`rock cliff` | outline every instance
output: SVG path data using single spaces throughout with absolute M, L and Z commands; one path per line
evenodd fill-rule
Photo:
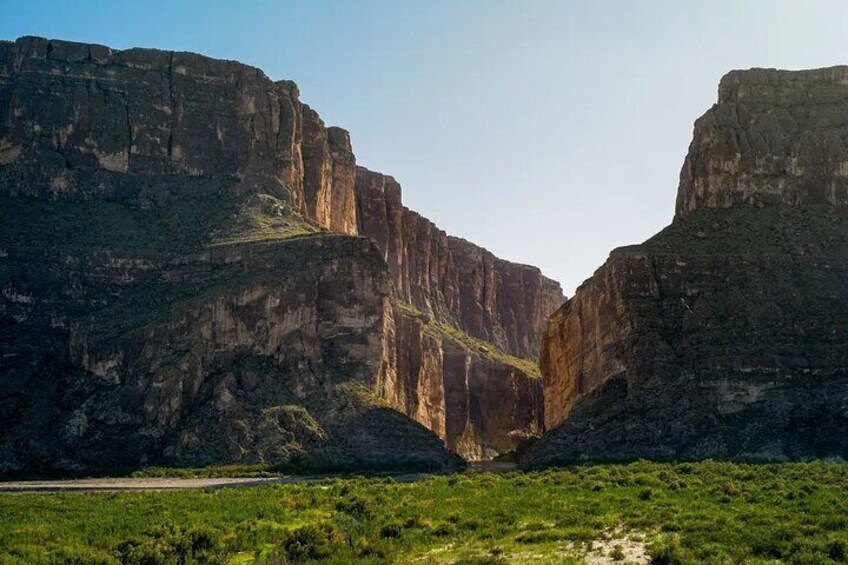
M 13 42 L 0 42 L 0 103 L 7 115 L 0 128 L 0 159 L 3 194 L 54 198 L 107 198 L 154 206 L 167 198 L 195 197 L 220 192 L 238 196 L 262 194 L 273 196 L 294 211 L 306 215 L 325 228 L 355 235 L 354 159 L 346 131 L 326 127 L 315 112 L 300 102 L 297 86 L 289 81 L 272 82 L 258 69 L 235 62 L 212 59 L 194 54 L 142 49 L 115 51 L 108 47 L 26 37 Z
M 381 371 L 379 394 L 398 409 L 435 432 L 451 449 L 471 460 L 487 459 L 518 449 L 540 435 L 543 429 L 543 411 L 541 382 L 535 362 L 510 355 L 449 325 L 431 318 L 406 303 L 396 301 L 388 334 L 397 346 L 387 349 L 388 354 Z
M 844 205 L 848 202 L 848 126 L 843 119 L 848 110 L 848 66 L 800 71 L 783 71 L 764 69 L 729 72 L 720 82 L 717 105 L 695 122 L 694 136 L 681 172 L 676 209 L 677 216 L 682 216 L 702 207 L 727 207 L 739 204 L 759 205 L 784 204 L 794 205 L 821 204 Z
M 546 424 L 551 431 L 528 455 L 527 464 L 541 465 L 586 459 L 679 458 L 721 458 L 775 460 L 848 456 L 848 333 L 843 325 L 848 308 L 844 290 L 848 274 L 848 210 L 845 204 L 843 135 L 848 111 L 848 68 L 795 72 L 768 70 L 734 71 L 721 80 L 718 103 L 695 123 L 694 137 L 681 174 L 674 224 L 642 244 L 614 250 L 607 261 L 550 320 L 542 345 L 541 366 L 544 383 Z
M 0 472 L 75 470 L 87 472 L 149 464 L 200 465 L 231 462 L 263 462 L 315 468 L 449 468 L 459 461 L 443 444 L 468 457 L 487 457 L 510 450 L 542 431 L 541 387 L 534 361 L 542 320 L 563 300 L 558 286 L 533 268 L 508 263 L 471 244 L 450 238 L 426 219 L 402 206 L 399 187 L 389 178 L 357 168 L 348 132 L 325 125 L 318 114 L 301 101 L 295 83 L 271 80 L 256 68 L 193 54 L 140 49 L 118 51 L 103 47 L 29 37 L 0 44 L 0 327 L 3 364 L 0 368 Z
M 147 464 L 281 463 L 310 468 L 442 468 L 455 464 L 430 432 L 391 409 L 372 393 L 383 347 L 382 330 L 388 283 L 382 261 L 369 240 L 323 236 L 279 242 L 226 246 L 177 258 L 86 249 L 6 248 L 2 265 L 5 287 L 3 307 L 2 440 L 2 471 L 38 470 L 42 472 L 131 468 Z
M 486 459 L 518 448 L 543 430 L 542 393 L 535 364 L 539 339 L 549 314 L 565 300 L 559 284 L 543 276 L 537 268 L 504 261 L 477 245 L 448 235 L 429 220 L 403 206 L 400 185 L 392 177 L 358 167 L 356 181 L 358 233 L 374 240 L 386 261 L 393 290 L 400 306 L 396 308 L 394 330 L 399 346 L 388 364 L 384 396 L 394 405 L 444 438 L 448 446 L 470 459 Z
M 548 316 L 565 300 L 559 283 L 543 276 L 538 268 L 502 260 L 486 250 L 465 240 L 447 235 L 430 221 L 402 205 L 401 187 L 392 177 L 358 167 L 356 178 L 358 233 L 374 239 L 384 255 L 397 296 L 422 312 L 443 322 L 451 324 L 473 336 L 489 342 L 506 352 L 524 358 L 538 357 L 539 336 L 544 329 Z

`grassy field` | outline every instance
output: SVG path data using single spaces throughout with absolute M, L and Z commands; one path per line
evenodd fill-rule
M 627 465 L 593 465 L 534 473 L 470 474 L 431 477 L 414 483 L 401 483 L 386 479 L 329 479 L 321 483 L 229 490 L 129 493 L 0 494 L 0 563 L 131 563 L 135 564 L 244 563 L 455 563 L 471 565 L 518 563 L 624 563 L 628 558 L 660 564 L 691 563 L 775 563 L 808 564 L 839 563 L 848 561 L 848 465 L 823 463 L 754 465 L 724 463 L 664 464 L 640 462 Z

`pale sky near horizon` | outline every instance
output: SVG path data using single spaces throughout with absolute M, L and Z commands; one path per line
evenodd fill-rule
M 568 295 L 603 262 L 613 247 L 641 242 L 671 222 L 679 173 L 691 136 L 693 121 L 714 103 L 718 81 L 727 70 L 752 67 L 809 68 L 848 63 L 848 3 L 835 0 L 777 1 L 669 1 L 422 0 L 298 1 L 147 0 L 143 2 L 0 0 L 0 40 L 29 35 L 105 44 L 119 49 L 137 46 L 196 52 L 215 57 L 238 60 L 262 68 L 271 78 L 297 81 L 303 100 L 319 112 L 327 124 L 350 129 L 358 164 L 395 176 L 404 188 L 404 202 L 451 234 L 464 237 L 507 259 L 539 266 L 545 274 L 560 281 Z

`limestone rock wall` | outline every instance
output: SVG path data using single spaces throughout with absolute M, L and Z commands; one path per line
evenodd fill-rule
M 693 139 L 681 172 L 676 208 L 676 216 L 683 216 L 700 207 L 727 207 L 739 204 L 767 205 L 780 203 L 794 205 L 825 203 L 842 206 L 848 202 L 848 131 L 844 117 L 848 111 L 848 67 L 840 66 L 822 69 L 798 71 L 759 69 L 729 72 L 720 82 L 717 103 L 695 123 Z
M 424 318 L 446 324 L 513 356 L 536 359 L 539 340 L 549 314 L 565 301 L 559 284 L 541 275 L 537 268 L 508 262 L 463 239 L 451 237 L 426 218 L 402 205 L 401 188 L 394 178 L 358 166 L 356 180 L 358 234 L 374 239 L 387 264 L 394 297 L 420 311 Z M 541 383 L 535 375 L 427 330 L 421 319 L 396 309 L 391 330 L 397 345 L 386 360 L 381 393 L 392 405 L 437 433 L 453 449 L 468 459 L 486 459 L 521 447 L 528 439 L 538 437 L 544 427 Z
M 153 464 L 296 463 L 302 460 L 316 468 L 368 468 L 449 467 L 457 463 L 428 430 L 387 407 L 372 395 L 383 349 L 383 319 L 388 289 L 385 267 L 371 242 L 356 237 L 322 236 L 281 243 L 227 247 L 170 262 L 157 257 L 74 251 L 58 251 L 52 261 L 33 261 L 33 251 L 7 249 L 0 265 L 5 291 L 0 304 L 4 365 L 0 380 L 4 411 L 0 435 L 1 473 L 27 469 L 92 471 Z
M 682 171 L 674 223 L 642 244 L 613 251 L 608 260 L 551 318 L 543 339 L 541 359 L 548 433 L 528 454 L 527 464 L 542 465 L 591 459 L 678 458 L 716 458 L 771 460 L 848 457 L 848 414 L 848 334 L 843 323 L 848 311 L 844 290 L 848 267 L 848 214 L 842 169 L 842 137 L 848 110 L 845 67 L 798 72 L 759 70 L 730 72 L 721 82 L 718 104 L 696 122 L 694 139 Z
M 289 81 L 272 82 L 261 70 L 237 62 L 212 59 L 195 54 L 142 49 L 119 51 L 102 46 L 26 37 L 13 42 L 0 42 L 0 107 L 7 119 L 0 121 L 0 171 L 3 194 L 36 196 L 57 199 L 107 198 L 153 206 L 183 197 L 223 193 L 240 196 L 267 194 L 281 199 L 295 212 L 304 213 L 326 229 L 355 235 L 354 157 L 345 131 L 326 127 L 316 113 L 300 102 L 297 86 Z
M 369 461 L 453 463 L 435 438 L 471 458 L 486 457 L 512 449 L 542 429 L 540 385 L 527 365 L 503 363 L 504 353 L 535 360 L 543 320 L 563 299 L 559 286 L 532 267 L 507 262 L 466 241 L 449 237 L 423 216 L 402 206 L 400 186 L 390 177 L 358 168 L 347 131 L 329 126 L 303 101 L 293 81 L 272 81 L 255 67 L 191 54 L 142 49 L 115 50 L 102 46 L 27 37 L 0 44 L 0 215 L 0 290 L 6 364 L 0 369 L 4 418 L 0 446 L 13 468 L 92 468 L 101 456 L 131 466 L 151 461 L 190 463 L 287 460 L 299 456 Z M 385 421 L 410 438 L 410 449 L 391 455 Z M 341 412 L 362 423 L 362 429 L 347 437 L 337 417 Z M 434 334 L 429 321 L 439 321 L 460 337 Z M 72 435 L 46 440 L 52 425 L 74 430 Z M 420 310 L 429 322 L 397 307 L 398 300 Z
M 391 177 L 359 167 L 357 171 L 356 186 L 359 233 L 376 241 L 386 260 L 397 296 L 433 318 L 449 323 L 514 355 L 535 358 L 538 354 L 539 337 L 545 326 L 547 317 L 565 300 L 559 284 L 543 276 L 538 268 L 512 263 L 498 258 L 486 250 L 462 239 L 449 236 L 428 220 L 403 206 L 400 185 Z
M 284 198 L 297 206 L 296 186 L 284 186 L 280 178 L 293 178 L 296 136 L 291 124 L 282 125 L 283 116 L 291 119 L 291 89 L 278 87 L 257 69 L 233 62 L 215 60 L 188 53 L 175 53 L 144 49 L 114 51 L 106 47 L 28 37 L 0 44 L 0 105 L 7 117 L 0 126 L 5 193 L 63 198 L 128 197 L 153 200 L 169 192 L 225 190 L 243 194 L 263 192 Z
M 402 205 L 400 185 L 392 177 L 358 167 L 356 179 L 358 233 L 374 240 L 385 258 L 395 297 L 421 311 L 424 317 L 452 326 L 505 352 L 522 358 L 536 358 L 539 340 L 547 318 L 564 300 L 559 284 L 543 276 L 537 268 L 508 262 L 465 240 L 449 236 L 430 221 Z M 439 435 L 449 447 L 469 459 L 486 459 L 517 448 L 542 432 L 544 424 L 540 381 L 533 375 L 432 332 L 427 332 L 421 319 L 396 310 L 392 330 L 397 344 L 386 363 L 384 395 L 392 404 Z
M 303 129 L 304 193 L 307 215 L 329 230 L 341 233 L 357 234 L 355 192 L 355 161 L 348 132 L 340 128 L 327 128 L 317 113 L 303 103 Z
M 559 283 L 542 275 L 537 267 L 514 263 L 498 258 L 485 249 L 463 239 L 448 236 L 448 244 L 457 274 L 459 302 L 458 320 L 461 327 L 470 334 L 498 345 L 503 349 L 516 355 L 534 358 L 538 357 L 540 337 L 546 326 L 548 316 L 566 301 Z
M 469 460 L 489 459 L 501 454 L 515 450 L 541 434 L 543 427 L 542 385 L 538 378 L 504 362 L 472 350 L 453 340 L 428 330 L 426 322 L 395 307 L 391 321 L 391 328 L 385 335 L 395 340 L 395 347 L 387 348 L 388 354 L 381 372 L 380 394 L 399 410 L 427 427 L 444 440 L 447 446 Z

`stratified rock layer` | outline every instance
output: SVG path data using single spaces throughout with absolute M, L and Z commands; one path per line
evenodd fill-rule
M 534 367 L 540 337 L 549 314 L 565 300 L 559 284 L 543 276 L 537 268 L 503 261 L 484 249 L 462 239 L 449 236 L 429 220 L 403 206 L 400 185 L 392 177 L 358 167 L 356 181 L 358 233 L 375 240 L 386 261 L 395 297 L 418 312 L 410 316 L 408 309 L 396 309 L 394 332 L 398 342 L 397 354 L 388 361 L 384 396 L 394 405 L 444 438 L 448 446 L 470 459 L 486 459 L 518 448 L 543 430 L 543 410 L 540 383 Z M 470 348 L 466 339 L 433 329 L 446 326 L 490 345 Z M 504 362 L 504 357 L 520 357 L 532 363 Z M 497 350 L 501 355 L 488 354 L 485 349 Z
M 347 131 L 325 125 L 318 114 L 300 101 L 297 86 L 289 81 L 272 82 L 260 70 L 235 62 L 147 49 L 112 50 L 106 47 L 27 37 L 0 47 L 0 245 L 0 350 L 0 472 L 69 470 L 90 471 L 157 463 L 188 465 L 255 461 L 326 468 L 451 468 L 459 461 L 441 442 L 469 457 L 487 457 L 513 449 L 542 430 L 541 388 L 533 364 L 543 319 L 563 299 L 558 286 L 534 269 L 502 261 L 474 245 L 449 238 L 426 219 L 402 206 L 399 187 L 390 178 L 358 169 Z M 378 199 L 362 188 L 371 177 L 381 185 Z
M 532 363 L 502 354 L 493 355 L 494 346 L 471 342 L 458 331 L 428 319 L 425 314 L 409 312 L 409 306 L 396 304 L 387 335 L 394 339 L 396 347 L 388 349 L 380 380 L 379 394 L 394 406 L 443 438 L 446 444 L 465 458 L 474 460 L 487 459 L 518 449 L 541 434 L 543 427 L 543 413 L 541 381 Z
M 194 54 L 142 49 L 115 51 L 107 47 L 28 37 L 13 42 L 0 42 L 0 105 L 8 117 L 0 123 L 0 189 L 4 195 L 23 195 L 57 199 L 107 198 L 153 206 L 169 199 L 223 193 L 239 196 L 266 194 L 278 198 L 296 212 L 305 213 L 324 228 L 355 235 L 354 158 L 344 130 L 327 129 L 316 113 L 300 102 L 298 89 L 291 81 L 272 82 L 258 69 L 232 61 L 221 61 Z
M 430 221 L 402 205 L 400 185 L 391 177 L 359 167 L 357 171 L 356 184 L 359 233 L 375 240 L 385 257 L 397 296 L 422 312 L 441 321 L 452 324 L 473 336 L 489 342 L 506 352 L 520 357 L 535 358 L 538 354 L 538 337 L 544 329 L 548 317 L 564 300 L 560 284 L 542 275 L 538 268 L 509 262 L 498 258 L 486 250 L 462 239 L 449 236 Z
M 694 139 L 682 171 L 675 223 L 643 244 L 614 250 L 609 259 L 551 319 L 542 344 L 541 365 L 544 382 L 546 423 L 551 432 L 530 450 L 528 464 L 540 465 L 585 459 L 680 458 L 726 458 L 774 460 L 848 456 L 848 333 L 844 324 L 848 311 L 844 282 L 848 279 L 848 210 L 840 206 L 845 201 L 839 136 L 848 115 L 848 92 L 845 68 L 797 72 L 757 70 L 731 73 L 722 80 L 718 104 L 696 122 Z
M 845 205 L 848 201 L 848 126 L 845 120 L 848 109 L 848 67 L 841 66 L 815 70 L 785 71 L 762 69 L 729 72 L 720 82 L 717 104 L 695 123 L 694 136 L 681 172 L 676 208 L 677 216 L 683 216 L 701 207 L 727 207 L 740 204 L 757 205 L 784 204 L 797 205 L 820 204 Z
M 310 468 L 443 468 L 455 463 L 429 431 L 379 402 L 373 394 L 384 344 L 382 329 L 388 286 L 384 264 L 369 240 L 324 235 L 280 242 L 225 246 L 206 252 L 172 258 L 158 254 L 118 253 L 107 250 L 60 248 L 5 248 L 0 271 L 6 284 L 2 304 L 2 400 L 1 471 L 121 469 L 148 464 L 209 464 L 229 462 L 302 464 Z

